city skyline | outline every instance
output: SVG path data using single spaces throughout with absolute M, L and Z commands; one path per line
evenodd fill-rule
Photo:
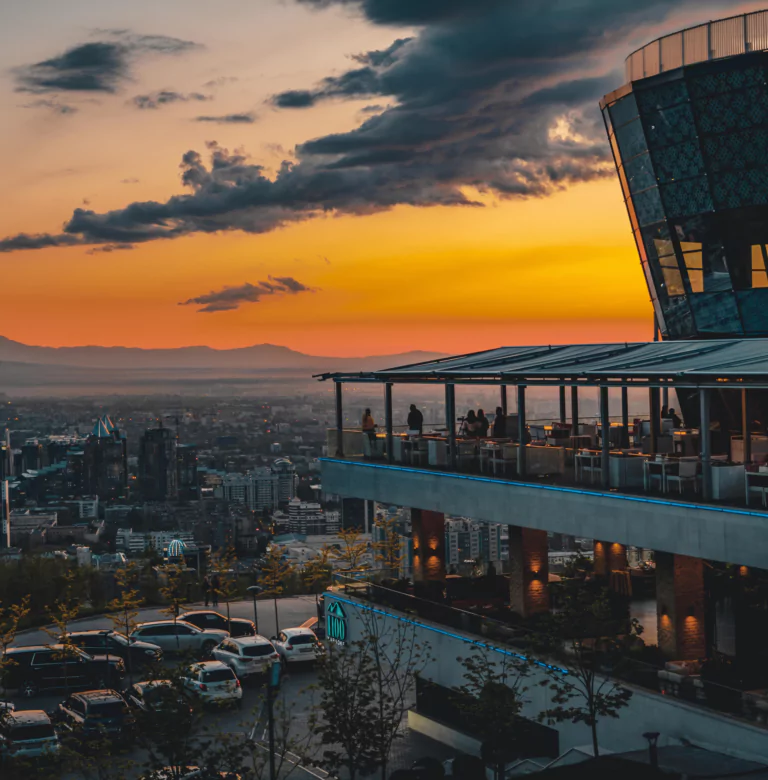
M 29 344 L 170 347 L 203 344 L 222 349 L 271 342 L 309 353 L 351 356 L 420 349 L 459 352 L 515 343 L 651 339 L 652 313 L 596 103 L 620 81 L 625 53 L 657 35 L 716 16 L 761 7 L 755 2 L 651 2 L 639 10 L 629 3 L 590 2 L 574 14 L 557 2 L 533 15 L 517 2 L 421 6 L 420 16 L 397 3 L 264 2 L 255 10 L 230 1 L 213 9 L 203 1 L 152 8 L 142 0 L 128 7 L 78 0 L 63 10 L 44 0 L 5 11 L 0 84 L 9 120 L 0 131 L 10 204 L 0 213 L 0 245 L 8 294 L 3 335 Z M 162 216 L 147 217 L 147 203 L 161 206 Z M 509 34 L 483 40 L 503 23 Z M 483 132 L 483 114 L 493 123 L 494 133 Z M 236 204 L 221 205 L 221 191 Z

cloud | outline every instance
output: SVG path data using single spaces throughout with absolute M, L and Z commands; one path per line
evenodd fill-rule
M 255 122 L 258 116 L 253 112 L 243 112 L 217 116 L 196 116 L 195 121 L 200 122 L 204 122 L 224 124 L 251 124 Z
M 149 94 L 139 95 L 132 98 L 130 102 L 137 108 L 142 110 L 149 109 L 157 109 L 161 106 L 179 102 L 186 102 L 195 101 L 200 102 L 212 100 L 212 96 L 207 95 L 195 92 L 189 93 L 184 93 L 168 90 L 161 90 Z
M 98 30 L 99 36 L 112 40 L 91 41 L 77 45 L 54 57 L 14 69 L 17 91 L 41 94 L 57 92 L 89 92 L 114 93 L 130 76 L 132 66 L 137 57 L 147 54 L 179 54 L 201 47 L 197 43 L 167 36 L 137 34 L 127 30 Z
M 228 76 L 222 76 L 210 80 L 204 83 L 203 87 L 209 88 L 213 88 L 222 86 L 229 83 L 233 83 L 239 81 L 238 77 Z
M 134 245 L 127 243 L 121 243 L 117 244 L 107 244 L 87 250 L 85 254 L 92 255 L 99 253 L 111 253 L 117 251 L 125 251 L 134 249 Z
M 18 106 L 22 108 L 46 108 L 57 114 L 64 115 L 72 115 L 80 110 L 75 106 L 62 103 L 54 99 L 46 99 L 43 98 Z
M 267 281 L 261 281 L 254 284 L 248 283 L 238 286 L 226 286 L 222 289 L 198 296 L 179 303 L 179 305 L 199 305 L 198 312 L 209 313 L 237 310 L 242 304 L 259 302 L 264 297 L 289 294 L 293 295 L 304 292 L 316 292 L 316 289 L 307 286 L 292 277 L 277 277 L 269 276 Z
M 315 137 L 296 147 L 294 162 L 283 162 L 273 176 L 243 153 L 209 144 L 210 161 L 194 149 L 181 156 L 181 179 L 187 191 L 160 201 L 138 201 L 108 212 L 76 208 L 60 233 L 34 237 L 50 245 L 132 243 L 233 230 L 259 233 L 324 214 L 366 215 L 401 205 L 480 207 L 475 190 L 501 198 L 544 197 L 577 183 L 615 174 L 597 104 L 605 92 L 622 84 L 621 63 L 624 55 L 639 43 L 667 30 L 663 21 L 674 12 L 676 27 L 708 6 L 697 0 L 586 0 L 574 5 L 556 0 L 345 0 L 335 0 L 379 23 L 418 26 L 415 36 L 396 40 L 390 47 L 357 55 L 352 69 L 274 98 L 274 106 L 309 106 L 322 100 L 355 97 L 365 98 L 387 106 L 350 131 Z M 11 251 L 30 241 L 29 237 L 12 236 L 0 242 L 0 251 Z M 304 0 L 319 8 L 335 1 Z M 739 4 L 720 0 L 718 9 Z

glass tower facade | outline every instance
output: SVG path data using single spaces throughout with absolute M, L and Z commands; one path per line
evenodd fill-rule
M 768 336 L 768 51 L 751 51 L 747 41 L 744 53 L 664 69 L 654 61 L 653 74 L 633 81 L 603 98 L 601 106 L 638 250 L 662 336 L 669 339 Z M 664 38 L 657 45 L 663 54 Z

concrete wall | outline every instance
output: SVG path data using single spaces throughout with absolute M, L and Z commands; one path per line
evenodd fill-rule
M 475 519 L 568 534 L 731 563 L 768 568 L 768 513 L 615 493 L 531 483 L 519 483 L 481 477 L 362 462 L 350 462 L 322 459 L 322 481 L 324 492 L 469 517 Z
M 677 744 L 684 740 L 701 747 L 756 761 L 768 761 L 768 730 L 674 699 L 640 689 L 634 689 L 634 695 L 618 719 L 604 719 L 599 722 L 599 744 L 606 750 L 620 752 L 647 748 L 647 743 L 642 734 L 648 731 L 660 731 L 659 745 Z M 353 599 L 343 593 L 329 592 L 326 596 L 326 610 L 332 599 L 340 600 L 346 616 L 348 642 L 362 638 L 366 619 L 370 622 L 371 614 L 376 615 L 382 633 L 397 621 L 412 625 L 418 642 L 428 642 L 433 659 L 424 672 L 424 676 L 446 687 L 457 687 L 466 682 L 461 678 L 465 670 L 456 658 L 468 656 L 472 643 L 485 645 L 482 638 Z M 527 679 L 523 715 L 532 719 L 549 706 L 550 690 L 537 684 L 547 676 L 542 671 L 534 671 Z M 582 724 L 563 723 L 556 726 L 560 734 L 560 753 L 575 747 L 591 745 L 591 730 Z

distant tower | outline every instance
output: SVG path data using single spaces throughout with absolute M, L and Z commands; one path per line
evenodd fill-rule
M 127 444 L 125 438 L 107 415 L 96 422 L 83 447 L 83 461 L 81 483 L 82 493 L 97 496 L 103 500 L 113 500 L 125 496 L 127 489 L 128 470 L 127 465 Z
M 139 477 L 141 496 L 148 501 L 175 501 L 178 497 L 178 440 L 170 428 L 160 427 L 146 430 L 140 441 L 139 458 Z

